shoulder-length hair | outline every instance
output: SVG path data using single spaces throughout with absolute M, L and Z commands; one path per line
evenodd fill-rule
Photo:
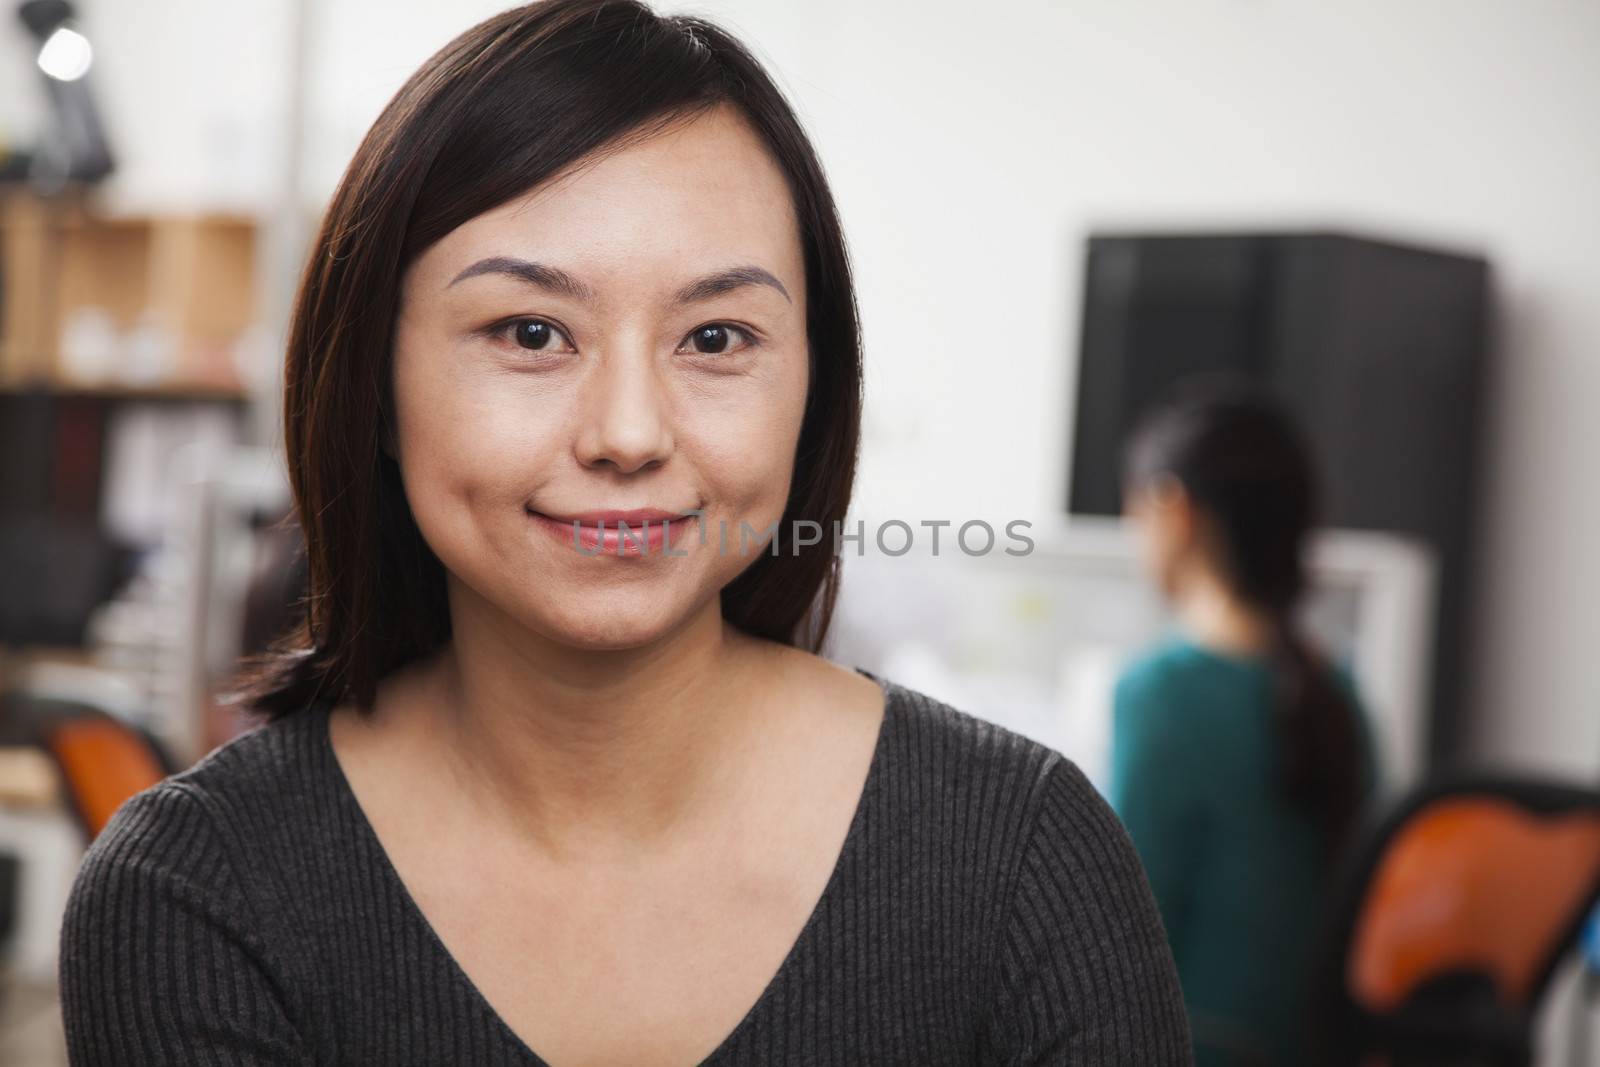
M 697 16 L 660 16 L 635 0 L 541 0 L 488 19 L 450 42 L 415 72 L 387 105 L 355 153 L 321 222 L 300 285 L 287 339 L 283 416 L 287 466 L 308 565 L 303 617 L 265 653 L 246 660 L 230 698 L 252 714 L 274 720 L 327 698 L 371 708 L 378 682 L 392 670 L 441 646 L 451 634 L 443 566 L 425 542 L 406 504 L 398 468 L 380 445 L 392 428 L 391 346 L 402 272 L 422 251 L 464 222 L 526 192 L 591 153 L 616 149 L 723 103 L 735 105 L 763 139 L 792 191 L 804 254 L 811 378 L 782 530 L 808 519 L 833 532 L 845 518 L 856 468 L 862 390 L 859 322 L 847 254 L 835 205 L 819 161 L 788 102 L 752 54 L 727 32 Z M 746 632 L 813 651 L 820 649 L 834 608 L 840 569 L 836 538 L 827 535 L 817 544 L 761 553 L 721 594 L 725 618 Z

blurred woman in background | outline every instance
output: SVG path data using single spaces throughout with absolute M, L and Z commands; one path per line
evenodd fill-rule
M 1146 866 L 1178 965 L 1200 1063 L 1298 1063 L 1297 1034 L 1310 951 L 1330 875 L 1375 785 L 1375 763 L 1367 723 L 1349 676 L 1324 658 L 1296 629 L 1295 612 L 1307 584 L 1301 549 L 1317 511 L 1313 461 L 1295 425 L 1270 399 L 1242 386 L 1214 383 L 1186 389 L 1145 416 L 1129 442 L 1125 470 L 1127 511 L 1141 533 L 1146 565 L 1176 615 L 1176 633 L 1132 664 L 1117 683 L 1114 712 L 1111 798 Z

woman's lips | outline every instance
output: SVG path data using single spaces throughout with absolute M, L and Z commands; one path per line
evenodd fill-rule
M 558 538 L 568 548 L 586 555 L 610 555 L 635 556 L 661 552 L 668 544 L 678 553 L 682 533 L 701 519 L 700 514 L 656 509 L 617 510 L 551 515 L 529 509 L 527 513 L 536 525 Z

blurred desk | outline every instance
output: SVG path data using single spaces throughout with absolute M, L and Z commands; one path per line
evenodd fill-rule
M 9 1024 L 0 1030 L 0 1063 L 48 1063 L 51 1059 L 10 1056 L 11 1033 L 20 1022 L 10 1002 L 18 984 L 45 987 L 54 982 L 60 923 L 68 891 L 84 850 L 83 834 L 65 803 L 59 772 L 51 757 L 31 743 L 31 725 L 24 721 L 0 722 L 0 850 L 21 859 L 15 926 L 3 949 L 7 991 L 0 1008 Z M 0 646 L 0 690 L 26 690 L 41 668 L 64 666 L 80 668 L 93 663 L 87 649 L 38 646 Z M 15 995 L 18 1002 L 28 999 L 26 993 Z
M 60 784 L 59 773 L 54 763 L 46 753 L 32 745 L 0 746 L 0 806 L 28 809 L 53 809 L 60 802 Z

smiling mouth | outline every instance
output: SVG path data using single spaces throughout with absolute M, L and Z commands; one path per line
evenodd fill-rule
M 626 523 L 633 526 L 641 526 L 646 522 L 673 521 L 696 509 L 687 508 L 671 510 L 656 508 L 636 509 L 605 509 L 568 513 L 551 513 L 533 512 L 560 522 L 597 526 L 603 523 L 610 526 Z
M 551 515 L 528 508 L 525 513 L 541 528 L 560 539 L 569 549 L 587 556 L 639 556 L 659 553 L 670 547 L 675 555 L 685 554 L 679 548 L 682 535 L 700 520 L 700 514 L 685 514 L 689 509 L 673 511 L 658 509 L 608 510 Z

